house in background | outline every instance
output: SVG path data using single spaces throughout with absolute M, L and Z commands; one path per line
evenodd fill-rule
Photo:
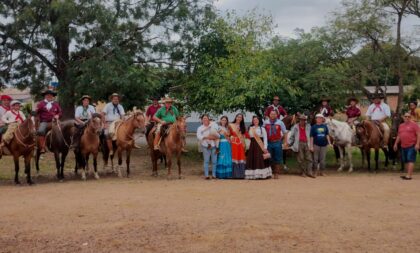
M 7 95 L 11 96 L 14 100 L 17 100 L 23 103 L 24 104 L 32 104 L 33 102 L 33 98 L 31 94 L 30 95 L 30 91 L 28 88 L 23 90 L 22 90 L 15 88 L 6 88 L 1 90 L 0 91 L 0 95 Z
M 382 90 L 386 93 L 386 102 L 390 107 L 392 111 L 395 111 L 397 107 L 398 101 L 399 86 L 380 86 Z M 366 96 L 363 96 L 360 100 L 360 108 L 362 112 L 363 116 L 366 112 L 371 102 Z M 365 86 L 364 89 L 365 89 L 365 93 L 373 95 L 376 91 L 376 86 Z M 403 89 L 404 94 L 406 94 L 412 92 L 414 88 L 413 86 L 404 86 L 404 91 Z

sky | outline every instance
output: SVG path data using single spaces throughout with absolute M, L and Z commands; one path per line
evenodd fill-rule
M 257 7 L 258 12 L 273 15 L 274 22 L 277 26 L 276 31 L 279 35 L 287 37 L 294 37 L 294 30 L 297 28 L 301 28 L 308 32 L 312 27 L 325 25 L 329 14 L 339 8 L 341 0 L 253 0 L 216 0 L 215 4 L 219 10 L 223 11 L 230 10 L 235 10 L 237 13 L 242 14 Z M 403 25 L 403 31 L 412 34 L 414 27 L 416 24 L 420 29 L 420 19 L 415 17 L 407 19 Z

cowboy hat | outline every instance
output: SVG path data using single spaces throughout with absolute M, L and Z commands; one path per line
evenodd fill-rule
M 320 118 L 325 119 L 324 115 L 320 114 L 316 114 L 315 117 L 316 118 Z
M 88 95 L 84 95 L 80 98 L 80 102 L 81 101 L 85 99 L 89 99 L 91 102 L 92 98 Z
M 351 101 L 355 101 L 357 105 L 358 102 L 359 104 L 359 100 L 355 97 L 351 97 L 347 100 L 347 104 L 350 104 Z
M 300 116 L 299 114 L 299 119 L 306 120 L 308 118 L 305 114 L 301 114 Z
M 12 106 L 16 104 L 21 104 L 19 105 L 23 104 L 21 102 L 17 100 L 13 100 L 12 102 L 11 100 L 10 106 Z
M 326 101 L 329 102 L 331 101 L 331 98 L 327 97 L 322 97 L 320 100 L 320 102 Z
M 171 98 L 169 97 L 166 97 L 162 98 L 161 102 L 162 100 L 162 103 L 172 103 L 175 101 Z
M 155 100 L 159 100 L 159 97 L 157 96 L 151 96 L 149 99 L 149 100 L 154 101 Z
M 110 99 L 112 99 L 114 97 L 122 98 L 121 97 L 118 93 L 113 93 L 110 95 Z
M 49 94 L 53 96 L 57 96 L 57 92 L 53 91 L 54 90 L 46 89 L 48 90 L 44 90 L 41 94 L 43 96 L 44 96 Z
M 372 99 L 373 99 L 380 98 L 378 99 L 383 99 L 384 97 L 384 95 L 383 94 L 375 93 L 373 95 L 372 93 L 372 97 L 371 95 Z
M 12 97 L 11 97 L 8 95 L 1 95 L 0 100 L 9 100 L 9 101 L 13 100 Z

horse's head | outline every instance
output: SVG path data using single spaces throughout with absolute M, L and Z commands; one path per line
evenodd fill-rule
M 362 121 L 362 122 L 356 125 L 356 134 L 359 139 L 361 142 L 363 144 L 368 142 L 368 137 L 369 139 L 368 133 L 369 135 L 366 125 L 366 121 Z
M 132 114 L 133 120 L 133 124 L 134 128 L 139 129 L 140 129 L 141 133 L 143 133 L 144 134 L 146 130 L 146 118 L 143 113 L 142 111 L 137 111 Z
M 185 128 L 187 128 L 186 119 L 186 118 L 181 116 L 176 118 L 178 119 L 176 120 L 175 125 L 180 133 L 185 134 L 187 129 Z
M 94 114 L 93 114 L 91 119 L 90 120 L 88 124 L 88 127 L 92 129 L 92 131 L 99 135 L 102 131 L 103 127 L 103 123 L 102 116 L 101 114 L 96 113 Z

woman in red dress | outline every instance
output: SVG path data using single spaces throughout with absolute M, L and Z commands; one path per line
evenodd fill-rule
M 229 125 L 229 130 L 231 134 L 230 140 L 231 138 L 232 158 L 232 178 L 237 179 L 245 179 L 245 162 L 246 164 L 245 149 L 246 146 L 245 141 L 245 136 L 247 136 L 246 128 L 245 127 L 244 118 L 243 114 L 239 113 L 235 117 L 234 121 Z

